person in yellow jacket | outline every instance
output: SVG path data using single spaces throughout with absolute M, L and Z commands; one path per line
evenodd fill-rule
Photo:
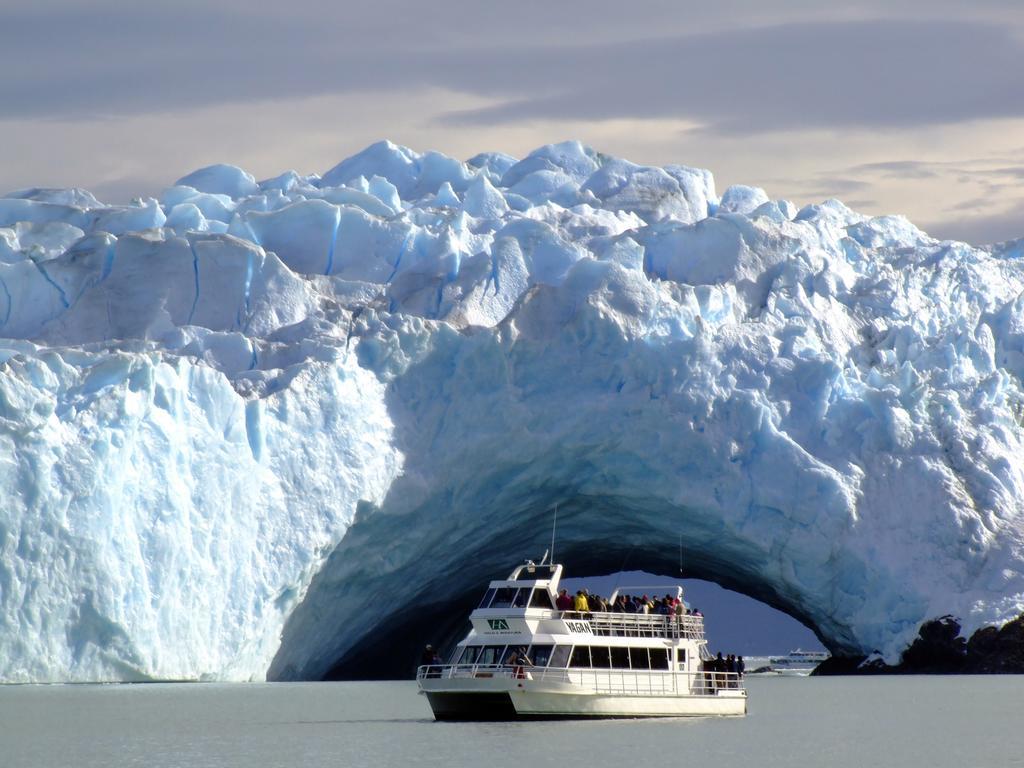
M 577 591 L 574 600 L 574 610 L 578 612 L 589 612 L 590 610 L 586 592 L 582 589 Z

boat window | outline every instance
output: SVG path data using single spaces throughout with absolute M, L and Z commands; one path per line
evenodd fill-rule
M 464 664 L 472 664 L 476 663 L 477 656 L 481 648 L 480 646 L 466 646 L 463 650 L 460 658 L 457 663 Z
M 590 667 L 590 650 L 588 646 L 576 646 L 573 650 L 569 665 L 571 667 Z
M 678 648 L 678 661 L 681 663 L 685 663 L 686 659 L 686 648 Z
M 492 608 L 506 608 L 511 606 L 518 590 L 514 588 L 506 587 L 496 589 L 493 599 L 489 606 Z
M 485 593 L 478 606 L 478 608 L 487 608 L 489 605 L 494 595 L 496 589 L 489 588 Z
M 527 655 L 536 667 L 543 667 L 547 665 L 553 649 L 553 645 L 534 645 L 529 650 Z
M 530 588 L 520 588 L 512 602 L 512 607 L 527 607 L 531 592 Z
M 629 653 L 629 649 L 625 647 L 613 647 L 610 649 L 611 653 L 611 667 L 618 669 L 630 669 Z
M 476 663 L 480 665 L 497 665 L 505 650 L 505 646 L 484 646 L 481 651 L 477 659 Z
M 649 669 L 650 667 L 648 655 L 648 650 L 645 648 L 630 647 L 629 649 L 630 665 L 632 669 Z
M 650 665 L 651 669 L 663 670 L 668 667 L 668 654 L 667 649 L 663 648 L 649 648 L 650 658 Z
M 557 645 L 553 651 L 548 665 L 549 667 L 564 668 L 568 666 L 568 661 L 571 649 L 571 646 L 565 645 Z
M 498 662 L 500 664 L 504 664 L 506 663 L 511 652 L 518 651 L 519 646 L 510 646 L 505 646 L 505 649 L 501 655 Z
M 530 601 L 530 607 L 535 608 L 554 609 L 550 595 L 546 588 L 535 588 Z
M 610 668 L 611 665 L 608 647 L 591 647 L 591 665 L 595 668 Z

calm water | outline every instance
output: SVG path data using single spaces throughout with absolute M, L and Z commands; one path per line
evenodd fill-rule
M 297 766 L 471 766 L 533 768 L 537 766 L 698 766 L 712 768 L 791 766 L 966 768 L 1024 766 L 1024 677 L 909 677 L 905 678 L 749 679 L 750 714 L 744 719 L 716 719 L 483 724 L 433 723 L 424 698 L 416 695 L 413 682 L 248 685 L 0 686 L 0 766 L 7 768 L 67 766 L 78 768 L 125 766 Z

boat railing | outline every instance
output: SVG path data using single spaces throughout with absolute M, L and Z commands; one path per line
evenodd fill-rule
M 598 636 L 639 637 L 652 637 L 676 639 L 704 640 L 704 630 L 703 617 L 698 615 L 674 615 L 627 613 L 623 612 L 590 612 L 564 611 L 559 616 L 564 620 L 589 622 L 592 633 Z
M 417 670 L 417 680 L 461 678 L 490 678 L 568 684 L 601 694 L 652 696 L 671 694 L 685 694 L 699 696 L 717 696 L 724 692 L 744 690 L 742 675 L 728 672 L 707 671 L 693 672 L 604 668 L 536 667 L 508 665 L 447 664 L 422 666 Z

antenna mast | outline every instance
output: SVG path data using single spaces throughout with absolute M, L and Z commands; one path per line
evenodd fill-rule
M 554 512 L 552 528 L 552 534 L 550 550 L 551 556 L 551 564 L 555 564 L 555 541 L 557 522 L 557 502 L 554 506 Z

